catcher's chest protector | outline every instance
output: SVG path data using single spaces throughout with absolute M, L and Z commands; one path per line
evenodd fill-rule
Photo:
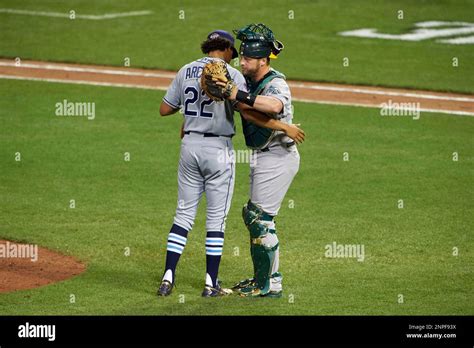
M 271 129 L 258 126 L 246 120 L 242 117 L 243 132 L 244 134 L 246 144 L 249 148 L 254 149 L 261 149 L 268 145 L 272 139 L 275 131 Z M 263 90 L 266 85 L 272 80 L 277 77 L 284 78 L 284 76 L 273 70 L 271 70 L 260 82 L 254 83 L 247 79 L 247 84 L 250 93 L 256 96 L 260 94 Z

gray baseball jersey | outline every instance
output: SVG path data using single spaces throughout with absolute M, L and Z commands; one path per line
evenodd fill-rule
M 233 115 L 234 111 L 233 104 L 229 101 L 216 102 L 209 98 L 200 87 L 200 78 L 204 65 L 213 60 L 221 60 L 218 58 L 204 57 L 188 64 L 182 67 L 177 74 L 163 99 L 168 105 L 176 109 L 183 107 L 184 123 L 184 130 L 189 131 L 203 133 L 210 133 L 230 136 L 235 134 L 235 128 Z M 244 77 L 238 70 L 227 64 L 227 68 L 232 79 L 241 90 L 246 90 L 246 85 Z
M 276 119 L 286 123 L 291 124 L 293 117 L 293 110 L 291 97 L 291 93 L 288 85 L 283 78 L 273 78 L 270 82 L 266 84 L 263 90 L 260 94 L 264 96 L 268 96 L 273 97 L 279 100 L 283 103 L 283 107 L 282 111 L 278 114 L 271 116 Z M 279 131 L 275 137 L 270 143 L 269 146 L 270 146 L 276 143 L 285 142 L 291 142 L 292 140 L 283 133 L 285 132 Z

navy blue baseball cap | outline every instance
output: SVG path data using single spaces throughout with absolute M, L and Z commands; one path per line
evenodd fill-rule
M 234 46 L 235 41 L 233 36 L 229 32 L 222 30 L 216 30 L 212 32 L 207 36 L 207 39 L 211 39 L 211 40 L 219 37 L 227 40 L 231 42 L 232 46 L 231 48 L 233 52 L 232 59 L 236 58 L 238 57 L 238 53 L 235 47 Z

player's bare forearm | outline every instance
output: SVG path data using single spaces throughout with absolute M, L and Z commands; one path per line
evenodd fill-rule
M 166 116 L 171 115 L 177 112 L 179 109 L 172 108 L 172 107 L 163 101 L 160 106 L 160 110 L 159 111 L 161 116 Z
M 305 138 L 305 134 L 303 130 L 296 126 L 288 124 L 272 118 L 256 110 L 241 104 L 238 105 L 240 109 L 242 117 L 248 121 L 253 123 L 258 126 L 284 132 L 292 139 L 298 144 L 302 143 Z
M 284 131 L 286 124 L 280 121 L 273 119 L 266 115 L 254 109 L 249 108 L 247 109 L 241 110 L 241 114 L 246 120 L 251 122 L 259 126 L 279 131 Z
M 278 114 L 282 111 L 283 107 L 283 103 L 278 99 L 271 97 L 270 97 L 259 95 L 258 97 L 257 95 L 255 102 L 253 106 L 256 110 L 266 113 L 274 114 L 274 115 Z

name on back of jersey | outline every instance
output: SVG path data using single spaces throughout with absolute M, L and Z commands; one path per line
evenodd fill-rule
M 185 74 L 185 79 L 189 79 L 200 78 L 204 67 L 202 66 L 193 66 L 187 68 Z

